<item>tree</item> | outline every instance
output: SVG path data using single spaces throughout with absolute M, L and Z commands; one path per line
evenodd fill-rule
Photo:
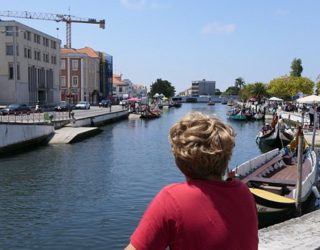
M 251 98 L 252 96 L 252 94 L 253 84 L 248 84 L 246 85 L 240 90 L 239 95 L 240 99 L 245 102 Z
M 302 63 L 301 59 L 297 58 L 296 58 L 292 61 L 291 65 L 291 69 L 290 76 L 295 77 L 301 77 L 301 74 L 303 70 Z
M 267 96 L 267 89 L 266 84 L 259 82 L 253 84 L 253 88 L 251 93 L 258 101 L 260 103 L 262 98 Z
M 237 87 L 241 89 L 241 88 L 245 86 L 245 82 L 243 78 L 241 77 L 239 77 L 235 79 L 235 87 Z
M 319 80 L 316 84 L 316 95 L 319 95 L 320 89 L 320 82 Z
M 150 87 L 150 94 L 149 92 L 150 97 L 153 97 L 156 93 L 161 94 L 169 98 L 174 96 L 175 94 L 175 87 L 171 85 L 171 83 L 170 82 L 166 80 L 163 80 L 160 78 L 155 81 L 157 82 L 152 83 L 152 85 Z
M 223 93 L 219 90 L 221 89 L 215 89 L 215 95 L 217 96 L 219 96 Z
M 237 87 L 233 86 L 229 87 L 228 87 L 226 91 L 225 90 L 224 95 L 228 95 L 226 96 L 233 95 L 237 95 L 239 94 L 239 90 L 241 90 Z
M 260 104 L 261 99 L 269 94 L 267 94 L 267 89 L 266 84 L 259 82 L 256 83 L 252 84 L 248 84 L 243 87 L 240 91 L 240 98 L 245 101 L 253 97 L 257 99 Z
M 291 77 L 286 76 L 278 78 L 272 80 L 269 84 L 267 90 L 267 92 L 271 95 L 275 96 L 280 97 L 286 100 L 291 100 L 293 96 L 297 95 L 300 92 L 310 95 L 313 93 L 314 82 L 309 79 L 305 77 Z

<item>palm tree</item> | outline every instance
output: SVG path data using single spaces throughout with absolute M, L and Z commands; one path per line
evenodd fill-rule
M 241 89 L 241 88 L 245 86 L 245 82 L 243 78 L 241 77 L 239 77 L 235 79 L 235 87 L 237 87 Z
M 253 88 L 251 89 L 251 93 L 258 101 L 258 103 L 260 103 L 261 99 L 267 95 L 267 90 L 266 85 L 260 82 L 258 82 L 253 84 Z

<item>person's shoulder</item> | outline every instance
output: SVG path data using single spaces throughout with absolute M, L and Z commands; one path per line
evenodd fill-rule
M 187 183 L 183 182 L 179 183 L 175 183 L 169 184 L 165 186 L 161 189 L 160 193 L 165 194 L 169 194 L 171 195 L 183 192 L 189 188 Z

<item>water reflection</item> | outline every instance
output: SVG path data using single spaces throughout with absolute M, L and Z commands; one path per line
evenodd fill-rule
M 108 125 L 102 128 L 102 133 L 78 143 L 70 145 L 52 145 L 12 157 L 2 158 L 0 164 L 0 240 L 2 249 L 122 249 L 127 243 L 130 236 L 150 199 L 165 185 L 169 183 L 183 181 L 183 177 L 175 166 L 168 140 L 169 130 L 173 123 L 191 110 L 217 115 L 231 125 L 237 133 L 235 149 L 230 164 L 231 168 L 261 153 L 255 142 L 255 137 L 261 126 L 261 122 L 234 122 L 226 119 L 227 106 L 219 104 L 212 106 L 196 104 L 183 104 L 181 108 L 164 109 L 161 118 L 153 120 L 131 119 Z

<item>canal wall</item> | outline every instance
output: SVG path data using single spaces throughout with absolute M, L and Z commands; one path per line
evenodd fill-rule
M 130 113 L 126 110 L 122 110 L 124 111 L 119 111 L 108 113 L 96 115 L 89 116 L 81 118 L 78 118 L 72 119 L 72 123 L 71 121 L 70 126 L 75 127 L 86 127 L 91 126 L 89 127 L 100 126 L 117 121 L 123 119 L 127 119 Z
M 12 123 L 2 123 L 0 126 L 0 153 L 7 152 L 12 152 L 18 149 L 21 149 L 33 145 L 47 142 L 54 132 L 54 126 L 47 124 L 34 124 Z
M 298 249 L 296 250 L 305 249 L 320 249 L 320 243 L 319 239 L 320 231 L 320 210 L 316 210 L 316 211 L 306 214 L 300 217 L 295 218 L 276 225 L 259 230 L 259 250 L 273 250 Z

